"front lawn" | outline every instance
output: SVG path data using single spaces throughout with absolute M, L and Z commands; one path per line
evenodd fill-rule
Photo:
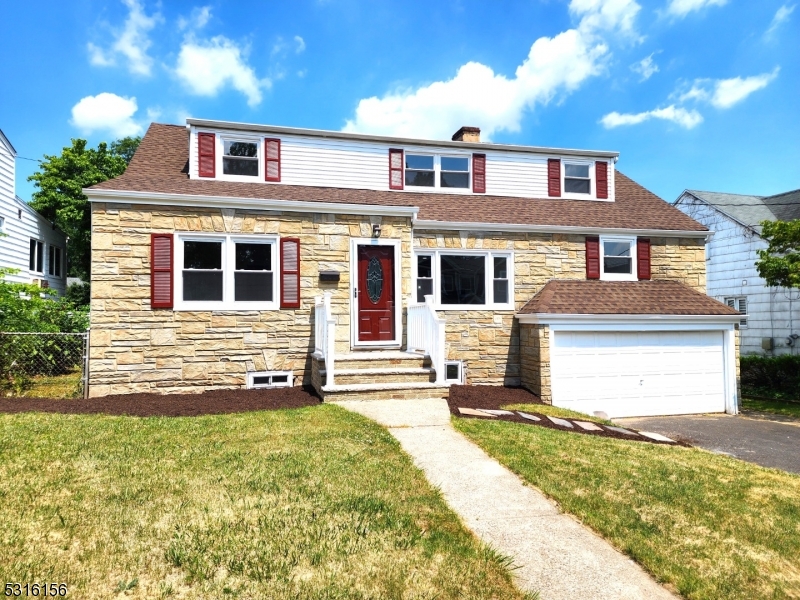
M 800 418 L 800 402 L 785 402 L 778 400 L 773 400 L 755 399 L 744 397 L 742 400 L 742 409 L 776 414 L 786 416 Z
M 182 418 L 29 413 L 0 415 L 0 574 L 3 582 L 66 582 L 70 597 L 334 599 L 399 598 L 524 598 L 511 582 L 506 560 L 479 543 L 463 526 L 385 430 L 363 418 L 328 404 L 296 409 Z
M 517 423 L 453 418 L 455 427 L 528 482 L 558 502 L 564 511 L 573 514 L 643 566 L 657 578 L 690 599 L 717 599 L 800 598 L 800 477 L 701 450 L 581 435 Z

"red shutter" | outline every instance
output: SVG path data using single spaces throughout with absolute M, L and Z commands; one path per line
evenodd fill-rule
M 553 197 L 561 197 L 561 163 L 560 159 L 548 159 L 548 196 Z
M 596 186 L 596 197 L 599 199 L 608 199 L 608 162 L 596 162 L 595 166 Z
M 485 178 L 486 170 L 486 154 L 473 154 L 472 164 L 473 162 L 473 193 L 486 193 L 486 182 Z
M 404 189 L 404 179 L 403 175 L 404 171 L 403 164 L 403 149 L 389 149 L 389 188 L 395 190 L 400 190 Z
M 151 234 L 151 308 L 173 308 L 173 234 Z
M 650 240 L 645 238 L 637 238 L 637 274 L 639 280 L 647 280 L 651 279 L 651 268 L 650 245 Z
M 216 135 L 212 133 L 198 133 L 198 173 L 200 177 L 215 177 L 215 168 L 216 162 L 215 158 L 216 142 Z
M 281 167 L 280 163 L 281 153 L 281 143 L 280 139 L 273 139 L 267 138 L 265 141 L 265 151 L 264 155 L 265 163 L 265 181 L 280 182 L 281 178 Z
M 600 279 L 600 243 L 598 237 L 586 237 L 585 243 L 586 253 L 586 275 L 587 279 Z
M 281 308 L 300 308 L 300 240 L 297 238 L 282 238 L 280 242 L 281 258 Z

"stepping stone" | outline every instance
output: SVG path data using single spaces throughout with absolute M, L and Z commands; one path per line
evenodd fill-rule
M 667 437 L 657 433 L 650 432 L 640 431 L 640 435 L 644 436 L 651 439 L 664 442 L 675 443 L 675 441 Z
M 635 432 L 620 427 L 610 426 L 606 426 L 608 425 L 604 426 L 609 430 L 610 430 L 626 435 L 634 436 L 638 436 L 639 434 Z
M 496 416 L 492 414 L 469 408 L 465 408 L 459 407 L 458 410 L 462 415 L 477 416 L 481 417 L 496 418 Z
M 507 415 L 511 415 L 515 414 L 511 411 L 499 409 L 477 409 L 483 412 L 491 414 L 496 416 Z
M 573 428 L 573 424 L 566 420 L 555 417 L 549 416 L 547 416 L 548 419 L 555 424 L 556 424 L 563 427 Z
M 540 418 L 530 414 L 521 411 L 517 411 L 517 414 L 522 417 L 529 420 L 538 422 L 542 420 Z
M 585 430 L 592 431 L 602 431 L 602 428 L 595 424 L 596 423 L 579 421 L 574 421 L 574 423 L 580 427 Z

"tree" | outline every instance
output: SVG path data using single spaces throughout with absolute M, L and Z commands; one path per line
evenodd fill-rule
M 69 276 L 76 276 L 88 281 L 90 277 L 90 239 L 91 215 L 87 197 L 82 193 L 82 189 L 121 175 L 125 170 L 141 140 L 141 137 L 128 137 L 112 142 L 110 150 L 105 142 L 101 142 L 96 149 L 87 147 L 86 139 L 71 139 L 72 147 L 64 147 L 60 155 L 45 155 L 39 169 L 27 179 L 33 181 L 38 189 L 32 196 L 31 206 L 65 232 L 69 239 L 68 252 Z
M 756 264 L 759 275 L 765 279 L 769 286 L 778 286 L 800 288 L 800 219 L 789 221 L 762 221 L 762 236 L 769 244 L 767 249 L 758 251 L 759 259 Z

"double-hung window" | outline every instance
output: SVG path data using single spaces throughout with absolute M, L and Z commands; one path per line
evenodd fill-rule
M 590 164 L 586 163 L 578 163 L 564 162 L 564 191 L 568 194 L 580 194 L 589 195 L 592 193 L 591 188 L 591 181 Z
M 405 152 L 405 186 L 410 187 L 455 188 L 468 189 L 470 185 L 470 158 L 466 156 L 442 156 L 410 153 Z
M 608 280 L 637 280 L 636 263 L 636 238 L 620 237 L 600 237 L 601 279 Z
M 259 177 L 259 143 L 256 141 L 223 139 L 223 156 L 222 160 L 223 174 L 250 177 Z
M 29 270 L 38 273 L 44 273 L 44 243 L 35 239 L 30 239 L 29 252 Z
M 277 282 L 278 247 L 277 238 L 270 236 L 256 236 L 176 234 L 176 274 L 175 305 L 178 310 L 249 309 L 270 309 L 278 307 Z
M 513 271 L 512 256 L 510 252 L 458 251 L 417 252 L 415 259 L 416 302 L 424 302 L 427 295 L 433 296 L 434 304 L 443 309 L 454 308 L 476 309 L 481 308 L 490 308 L 513 309 Z
M 51 245 L 49 246 L 48 267 L 48 275 L 55 277 L 61 277 L 61 269 L 62 253 L 61 248 Z

